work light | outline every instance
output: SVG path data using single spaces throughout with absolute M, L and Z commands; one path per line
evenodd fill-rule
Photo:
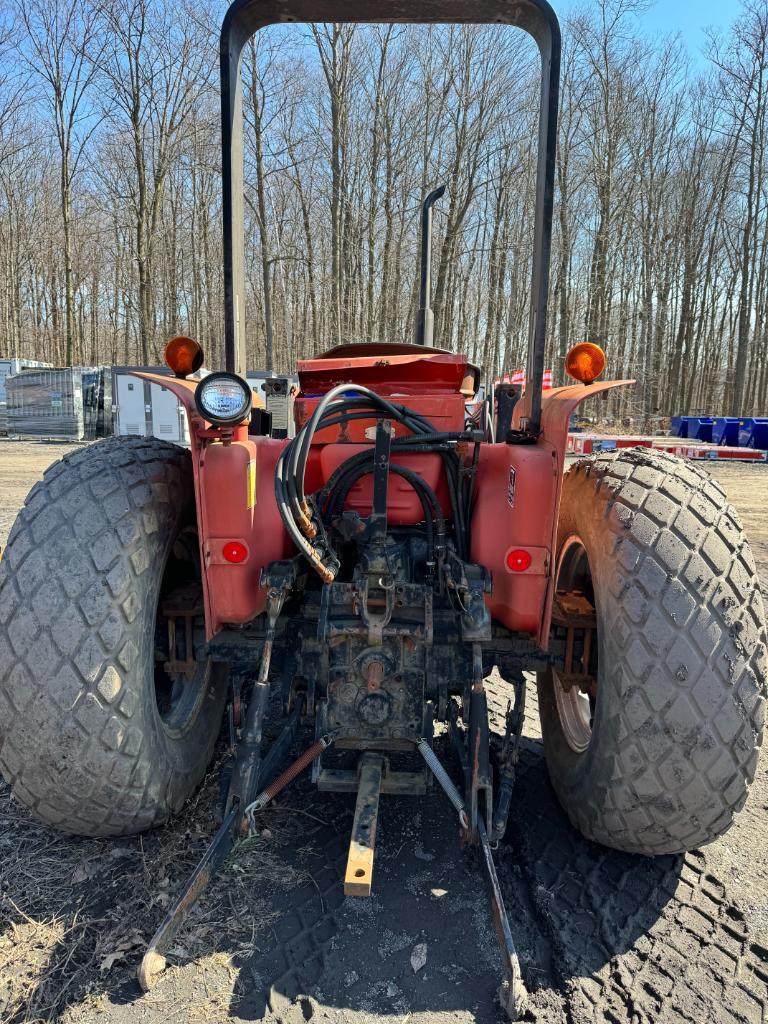
M 195 400 L 198 411 L 209 422 L 218 426 L 231 426 L 241 422 L 250 414 L 252 402 L 252 394 L 248 383 L 237 375 L 226 372 L 215 372 L 202 379 L 195 390 Z

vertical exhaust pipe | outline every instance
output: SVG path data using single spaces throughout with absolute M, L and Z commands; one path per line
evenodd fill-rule
M 421 261 L 420 302 L 417 318 L 415 336 L 415 343 L 420 345 L 431 346 L 433 342 L 434 314 L 430 305 L 431 291 L 431 259 L 432 237 L 432 208 L 437 200 L 443 196 L 446 190 L 446 186 L 442 185 L 430 192 L 424 201 L 422 209 L 421 232 Z

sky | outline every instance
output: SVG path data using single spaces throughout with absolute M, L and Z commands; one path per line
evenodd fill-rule
M 687 38 L 692 48 L 698 49 L 705 41 L 704 29 L 711 26 L 724 29 L 728 28 L 738 15 L 740 8 L 739 0 L 677 0 L 677 2 L 666 2 L 658 0 L 641 16 L 641 22 L 647 31 L 664 33 L 679 31 Z
M 710 27 L 727 30 L 740 13 L 741 7 L 739 0 L 655 0 L 638 18 L 639 27 L 649 35 L 665 35 L 680 31 L 691 56 L 698 56 L 706 42 L 705 30 Z M 581 6 L 580 0 L 550 0 L 558 13 L 563 16 L 571 9 Z

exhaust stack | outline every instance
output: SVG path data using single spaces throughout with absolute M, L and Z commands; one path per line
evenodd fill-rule
M 446 190 L 446 186 L 442 185 L 429 193 L 424 201 L 422 209 L 421 232 L 421 267 L 420 302 L 417 318 L 415 336 L 415 343 L 420 345 L 431 346 L 433 342 L 434 315 L 430 305 L 431 289 L 431 254 L 432 232 L 432 208 L 436 201 L 442 197 Z

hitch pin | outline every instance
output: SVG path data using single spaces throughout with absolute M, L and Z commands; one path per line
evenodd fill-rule
M 425 739 L 420 738 L 417 745 L 420 753 L 446 795 L 458 813 L 460 824 L 465 831 L 469 831 L 469 823 L 464 802 L 459 792 L 442 764 L 432 748 Z

